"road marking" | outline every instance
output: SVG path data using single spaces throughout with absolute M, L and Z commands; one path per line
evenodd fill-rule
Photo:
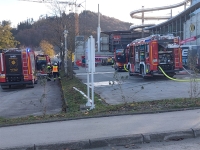
M 96 72 L 93 74 L 100 74 L 113 73 L 114 75 L 114 72 Z M 75 75 L 87 75 L 87 73 L 78 73 Z

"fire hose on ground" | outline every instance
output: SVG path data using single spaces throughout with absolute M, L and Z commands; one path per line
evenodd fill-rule
M 173 77 L 168 76 L 160 66 L 158 66 L 161 71 L 168 79 L 180 82 L 191 82 L 192 80 L 193 79 L 188 79 L 186 80 L 171 78 Z M 126 64 L 124 64 L 124 70 L 128 72 L 129 71 L 126 67 Z M 192 75 L 194 74 L 189 73 L 183 66 L 184 71 L 185 69 L 188 74 Z M 196 81 L 200 81 L 200 79 L 194 79 Z
M 126 67 L 126 64 L 124 64 L 124 70 L 128 72 L 129 71 Z
M 180 82 L 191 82 L 192 80 L 193 79 L 186 80 L 176 79 L 169 76 L 168 76 L 160 66 L 158 66 L 161 71 L 168 79 Z M 194 79 L 194 81 L 200 81 L 200 79 Z

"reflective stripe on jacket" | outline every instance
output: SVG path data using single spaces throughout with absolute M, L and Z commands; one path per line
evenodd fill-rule
M 58 72 L 58 66 L 53 66 L 53 70 L 51 71 L 55 72 Z

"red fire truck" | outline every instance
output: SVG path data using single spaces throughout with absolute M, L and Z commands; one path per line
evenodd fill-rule
M 116 71 L 119 71 L 124 70 L 124 65 L 128 63 L 128 60 L 127 49 L 116 49 L 114 52 L 114 65 L 113 66 Z
M 40 75 L 47 75 L 46 68 L 47 64 L 50 63 L 51 65 L 51 60 L 49 56 L 47 55 L 37 55 L 36 58 L 36 68 L 38 77 Z
M 35 85 L 37 83 L 37 79 L 35 75 L 35 56 L 34 52 L 28 49 L 24 50 L 14 48 L 12 49 L 4 49 L 0 50 L 0 84 L 2 88 L 3 89 L 7 88 L 11 88 L 11 85 L 18 85 L 20 84 L 27 85 L 30 87 L 34 87 L 34 83 Z
M 174 37 L 173 35 L 169 34 L 167 35 L 152 35 L 148 37 L 140 39 L 137 39 L 133 41 L 127 46 L 128 50 L 129 60 L 129 74 L 130 76 L 135 75 L 135 74 L 140 75 L 144 78 L 147 77 L 151 77 L 157 74 L 162 74 L 162 70 L 161 72 L 160 66 L 168 76 L 172 77 L 178 72 L 182 70 L 182 52 L 180 48 L 179 42 L 180 38 L 178 37 Z

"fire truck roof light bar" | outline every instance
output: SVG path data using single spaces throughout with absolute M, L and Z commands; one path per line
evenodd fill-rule
M 23 52 L 23 51 L 30 52 L 31 50 L 29 48 L 29 51 L 26 50 L 28 49 L 20 49 L 16 48 L 13 48 L 9 49 L 4 49 L 1 51 L 5 53 L 13 51 L 16 52 Z
M 147 43 L 152 41 L 153 40 L 157 40 L 172 39 L 179 39 L 179 37 L 178 36 L 174 36 L 173 34 L 162 35 L 156 34 L 154 35 L 150 35 L 149 37 L 138 39 L 133 40 L 132 42 L 134 43 L 147 42 Z

